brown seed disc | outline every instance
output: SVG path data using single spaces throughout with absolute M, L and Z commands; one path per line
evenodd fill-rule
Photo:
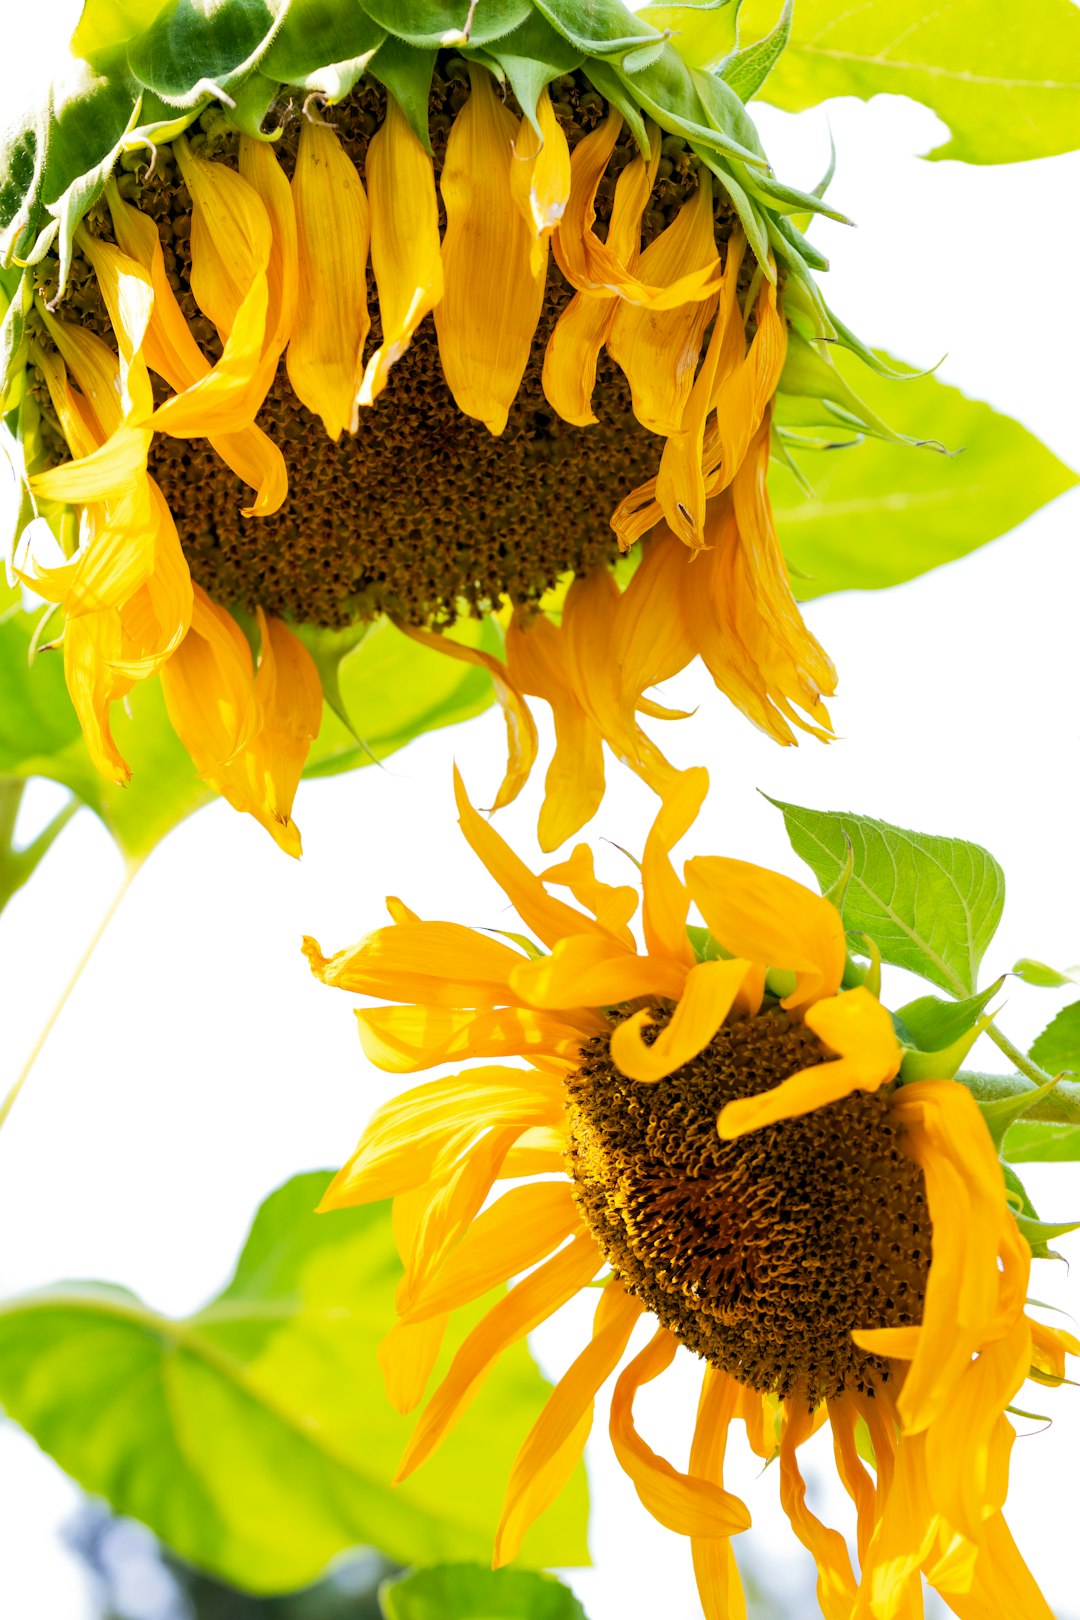
M 554 324 L 573 294 L 551 258 L 544 306 L 523 381 L 501 437 L 461 414 L 444 384 L 433 320 L 426 318 L 375 407 L 361 410 L 358 433 L 331 444 L 320 422 L 295 399 L 283 364 L 257 421 L 284 451 L 291 488 L 282 510 L 268 518 L 242 518 L 250 493 L 204 442 L 155 438 L 149 465 L 173 512 L 193 575 L 219 603 L 266 610 L 290 619 L 337 626 L 385 611 L 414 623 L 451 621 L 460 611 L 480 612 L 504 594 L 516 603 L 533 603 L 566 572 L 586 573 L 618 556 L 610 517 L 620 499 L 656 473 L 664 441 L 636 422 L 623 373 L 603 355 L 593 402 L 599 422 L 582 430 L 560 420 L 547 402 L 540 386 L 544 352 Z M 211 359 L 220 353 L 218 337 L 189 294 L 191 202 L 168 148 L 161 148 L 152 172 L 125 175 L 120 189 L 158 224 L 170 278 L 193 330 Z M 643 226 L 643 245 L 660 233 L 697 186 L 697 160 L 680 141 L 668 138 Z M 383 121 L 384 92 L 369 80 L 326 114 L 362 175 L 369 138 Z M 435 73 L 430 108 L 436 175 L 440 172 L 451 120 L 468 96 L 468 77 L 461 60 L 443 59 Z M 582 76 L 574 73 L 552 85 L 553 104 L 571 146 L 602 119 L 608 107 Z M 96 286 L 85 262 L 76 262 L 63 313 L 113 339 Z M 617 173 L 635 151 L 625 130 L 598 195 L 597 219 L 603 235 Z M 286 105 L 277 152 L 287 172 L 292 173 L 301 116 L 296 105 Z M 234 162 L 235 137 L 216 133 L 210 121 L 203 151 L 221 161 Z M 373 322 L 367 354 L 381 342 L 376 292 L 369 267 L 368 293 Z M 716 240 L 726 242 L 734 220 L 728 204 L 717 198 Z M 107 215 L 92 228 L 108 230 Z
M 851 1388 L 869 1390 L 888 1377 L 888 1364 L 854 1347 L 851 1330 L 919 1324 L 931 1254 L 931 1232 L 922 1173 L 903 1151 L 888 1092 L 861 1093 L 730 1142 L 718 1137 L 715 1120 L 726 1101 L 767 1090 L 800 1069 L 826 1062 L 829 1055 L 810 1031 L 778 1009 L 732 1022 L 695 1059 L 657 1084 L 636 1083 L 615 1071 L 607 1037 L 595 1037 L 584 1050 L 581 1068 L 568 1080 L 569 1162 L 580 1209 L 617 1275 L 684 1344 L 745 1385 L 762 1392 L 804 1395 L 813 1404 Z

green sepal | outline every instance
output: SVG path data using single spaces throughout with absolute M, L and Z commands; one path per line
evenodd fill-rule
M 534 12 L 511 33 L 490 45 L 490 53 L 506 75 L 520 107 L 540 134 L 536 110 L 542 90 L 554 80 L 581 67 L 585 55 L 562 36 L 538 13 Z
M 249 76 L 238 90 L 229 117 L 229 123 L 245 135 L 257 140 L 272 141 L 278 138 L 281 130 L 264 131 L 263 125 L 270 110 L 280 95 L 280 85 L 277 80 L 267 78 L 263 73 L 256 71 Z
M 696 142 L 691 142 L 691 148 L 700 161 L 706 165 L 722 185 L 737 213 L 749 246 L 759 264 L 769 266 L 769 234 L 766 222 L 767 218 L 735 177 L 729 164 L 712 151 Z
M 1010 971 L 1024 982 L 1032 986 L 1048 988 L 1060 988 L 1078 982 L 1076 972 L 1062 972 L 1034 958 L 1019 958 Z
M 1029 1245 L 1034 1258 L 1045 1259 L 1061 1259 L 1059 1255 L 1048 1248 L 1049 1241 L 1080 1229 L 1080 1221 L 1046 1222 L 1040 1219 L 1023 1184 L 1010 1165 L 1003 1163 L 1001 1167 L 1005 1179 L 1007 1199 L 1012 1209 L 1017 1226 Z
M 795 222 L 793 216 L 777 213 L 774 217 L 774 223 L 777 231 L 783 239 L 784 246 L 781 250 L 785 259 L 790 262 L 795 255 L 808 270 L 828 271 L 830 261 L 804 234 L 802 229 Z M 799 218 L 807 218 L 805 214 Z
M 528 17 L 532 8 L 531 0 L 481 0 L 474 10 L 468 32 L 464 27 L 470 12 L 469 0 L 405 0 L 363 0 L 364 10 L 372 20 L 400 39 L 421 50 L 485 45 L 508 34 Z
M 917 1048 L 925 1053 L 938 1050 L 963 1037 L 977 1024 L 987 1005 L 1002 989 L 1005 979 L 1003 974 L 987 989 L 973 996 L 959 1000 L 947 1000 L 932 996 L 921 997 L 897 1009 L 897 1015 L 911 1035 Z
M 645 121 L 638 106 L 611 65 L 603 60 L 585 59 L 584 72 L 596 91 L 619 111 L 628 126 L 641 153 L 647 158 L 651 155 L 651 146 Z
M 646 33 L 641 31 L 639 18 L 629 11 L 617 0 L 533 0 L 535 7 L 569 43 L 588 56 L 618 57 L 654 44 L 664 37 L 648 24 Z
M 660 58 L 645 71 L 630 75 L 617 68 L 620 77 L 640 107 L 665 131 L 752 165 L 767 166 L 754 128 L 740 101 L 722 82 L 709 75 L 694 75 L 669 43 Z M 707 103 L 700 90 L 709 96 Z
M 842 376 L 826 353 L 806 340 L 798 331 L 793 329 L 789 334 L 787 354 L 778 386 L 777 419 L 781 425 L 819 425 L 831 421 L 888 442 L 918 448 L 942 448 L 931 441 L 921 440 L 896 432 L 888 423 L 863 401 Z M 821 410 L 792 408 L 789 401 L 806 400 L 820 406 Z
M 362 622 L 339 629 L 326 628 L 314 625 L 300 624 L 293 626 L 293 632 L 309 652 L 318 672 L 322 686 L 324 701 L 346 727 L 361 747 L 365 747 L 364 739 L 354 727 L 341 688 L 340 676 L 342 661 L 360 645 L 371 627 L 370 622 Z
M 1000 1148 L 1011 1125 L 1028 1113 L 1032 1106 L 1055 1091 L 1060 1083 L 1060 1077 L 1055 1077 L 1029 1091 L 993 1100 L 982 1101 L 978 1105 L 996 1146 Z
M 371 73 L 394 98 L 403 112 L 410 127 L 430 155 L 432 150 L 428 123 L 430 89 L 437 57 L 436 50 L 414 50 L 390 34 L 369 64 Z
M 1006 1075 L 990 1074 L 974 1071 L 960 1071 L 955 1078 L 971 1092 L 979 1106 L 1011 1103 L 1018 1098 L 1023 1098 L 1023 1106 L 1018 1117 L 1035 1122 L 1080 1127 L 1080 1084 L 1057 1079 L 1051 1088 L 1041 1087 L 1019 1074 Z
M 260 70 L 266 77 L 308 93 L 323 95 L 331 102 L 339 101 L 353 87 L 387 36 L 387 30 L 355 6 L 343 7 L 335 0 L 292 0 L 279 31 L 260 62 Z
M 208 97 L 216 97 L 231 106 L 231 88 L 258 66 L 285 21 L 289 8 L 269 5 L 268 0 L 230 0 L 224 5 L 215 0 L 170 0 L 143 34 L 128 47 L 128 65 L 140 84 L 153 91 L 168 107 L 193 108 Z
M 686 932 L 697 962 L 732 959 L 732 954 L 718 942 L 707 928 L 697 925 L 687 925 Z
M 987 1014 L 976 1022 L 970 1029 L 943 1048 L 933 1051 L 910 1049 L 904 1052 L 900 1070 L 900 1079 L 907 1083 L 923 1080 L 953 1079 L 974 1044 L 992 1021 L 992 1015 Z
M 769 34 L 750 45 L 733 51 L 719 66 L 719 74 L 744 103 L 749 101 L 761 88 L 784 52 L 790 38 L 794 0 L 784 0 L 783 10 L 776 24 Z
M 124 46 L 145 32 L 170 0 L 84 0 L 81 15 L 72 38 L 71 47 L 73 54 L 91 61 L 104 55 L 112 55 L 118 47 Z

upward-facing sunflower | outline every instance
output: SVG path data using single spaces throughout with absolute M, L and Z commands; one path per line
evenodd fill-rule
M 954 1079 L 899 1080 L 904 1053 L 872 979 L 853 984 L 837 909 L 792 880 L 736 860 L 697 856 L 677 876 L 669 851 L 691 826 L 708 783 L 700 768 L 672 784 L 643 853 L 642 949 L 630 928 L 637 892 L 599 882 L 587 846 L 536 878 L 457 791 L 464 836 L 512 901 L 530 938 L 421 919 L 397 898 L 388 902 L 393 922 L 328 960 L 307 941 L 313 971 L 328 984 L 397 1004 L 357 1012 L 365 1054 L 390 1073 L 408 1073 L 463 1058 L 527 1057 L 532 1068 L 479 1066 L 414 1088 L 379 1109 L 323 1201 L 327 1210 L 392 1196 L 403 1264 L 398 1320 L 380 1355 L 393 1401 L 407 1411 L 423 1396 L 450 1311 L 512 1278 L 519 1279 L 468 1335 L 421 1415 L 400 1472 L 417 1467 L 458 1420 L 495 1357 L 600 1277 L 593 1337 L 560 1381 L 515 1462 L 496 1540 L 496 1563 L 513 1559 L 525 1530 L 567 1481 L 589 1434 L 595 1394 L 620 1364 L 643 1312 L 654 1317 L 652 1337 L 618 1374 L 611 1406 L 611 1443 L 645 1506 L 664 1526 L 689 1537 L 706 1620 L 737 1620 L 746 1613 L 730 1541 L 750 1517 L 722 1480 L 726 1437 L 737 1420 L 762 1459 L 779 1459 L 780 1497 L 794 1532 L 817 1562 L 819 1603 L 827 1620 L 917 1620 L 924 1576 L 963 1620 L 1053 1620 L 1002 1518 L 1014 1432 L 1006 1412 L 1027 1376 L 1058 1384 L 1077 1340 L 1026 1315 L 1031 1252 L 1016 1222 L 991 1134 L 970 1092 Z M 670 1366 L 681 1346 L 705 1363 L 688 1473 L 654 1452 L 634 1426 L 634 1394 Z M 828 1422 L 840 1479 L 857 1509 L 858 1574 L 841 1536 L 808 1508 L 798 1448 Z M 708 927 L 688 933 L 691 902 Z M 551 894 L 568 888 L 577 907 Z
M 61 609 L 67 681 L 95 762 L 118 783 L 128 775 L 109 718 L 134 683 L 160 675 L 171 718 L 201 774 L 296 853 L 291 800 L 320 712 L 320 679 L 296 632 L 390 615 L 410 634 L 490 665 L 510 719 L 511 763 L 498 802 L 511 798 L 532 765 L 537 741 L 525 695 L 549 700 L 559 736 L 541 828 L 545 847 L 558 843 L 592 814 L 603 791 L 602 739 L 659 788 L 671 772 L 637 721 L 666 714 L 644 692 L 700 654 L 732 701 L 782 743 L 800 727 L 827 737 L 833 666 L 799 618 L 772 523 L 766 481 L 778 394 L 815 397 L 850 424 L 860 409 L 814 342 L 855 342 L 829 315 L 809 271 L 823 264 L 790 217 L 825 205 L 775 180 L 742 102 L 762 76 L 740 52 L 716 73 L 688 67 L 672 39 L 611 1 L 599 8 L 565 0 L 319 4 L 311 0 L 259 4 L 151 5 L 141 32 L 103 0 L 89 0 L 75 44 L 88 60 L 8 154 L 0 217 L 7 223 L 6 409 L 16 408 L 27 478 L 24 516 L 46 515 L 67 554 L 58 562 L 25 543 L 15 557 L 21 576 Z M 507 668 L 432 634 L 458 615 L 510 607 Z M 639 562 L 632 579 L 613 568 L 621 550 Z M 572 575 L 564 602 L 548 594 Z

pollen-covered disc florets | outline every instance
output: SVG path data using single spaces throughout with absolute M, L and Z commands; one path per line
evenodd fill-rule
M 579 1207 L 624 1287 L 638 1296 L 680 1341 L 744 1385 L 762 1392 L 803 1396 L 812 1404 L 851 1389 L 869 1391 L 889 1376 L 888 1364 L 855 1347 L 851 1330 L 919 1324 L 932 1247 L 922 1171 L 904 1154 L 888 1091 L 862 1092 L 732 1141 L 720 1139 L 715 1122 L 724 1103 L 770 1089 L 793 1073 L 827 1061 L 829 1056 L 809 1028 L 775 1008 L 726 1025 L 696 1058 L 654 1085 L 629 1081 L 614 1068 L 606 1036 L 593 1038 L 569 1082 L 569 1163 Z

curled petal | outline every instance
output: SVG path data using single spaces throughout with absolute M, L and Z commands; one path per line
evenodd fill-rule
M 902 1054 L 889 1013 L 864 986 L 815 1003 L 805 1013 L 805 1022 L 826 1046 L 840 1055 L 834 1060 L 802 1070 L 767 1091 L 726 1104 L 718 1119 L 719 1135 L 729 1140 L 785 1119 L 794 1118 L 844 1098 L 856 1090 L 873 1091 L 894 1078 L 899 1071 Z
M 612 1399 L 610 1423 L 611 1440 L 619 1462 L 632 1481 L 644 1506 L 660 1523 L 679 1534 L 703 1538 L 726 1538 L 749 1527 L 751 1517 L 740 1500 L 707 1478 L 679 1472 L 665 1459 L 657 1455 L 638 1434 L 633 1419 L 633 1399 L 641 1385 L 659 1376 L 671 1364 L 678 1346 L 675 1338 L 662 1328 L 619 1376 Z
M 534 276 L 546 268 L 546 244 L 552 232 L 562 219 L 569 197 L 571 181 L 571 162 L 568 143 L 552 107 L 549 89 L 545 86 L 540 93 L 535 114 L 539 132 L 528 119 L 523 118 L 518 128 L 510 174 L 511 193 L 532 237 L 530 265 Z
M 642 1082 L 657 1082 L 692 1059 L 709 1043 L 734 1006 L 753 967 L 746 961 L 736 959 L 700 962 L 688 971 L 680 998 L 669 1022 L 650 1046 L 644 1042 L 641 1032 L 655 1020 L 648 1011 L 639 1011 L 616 1026 L 611 1034 L 610 1051 L 615 1068 L 630 1078 Z

